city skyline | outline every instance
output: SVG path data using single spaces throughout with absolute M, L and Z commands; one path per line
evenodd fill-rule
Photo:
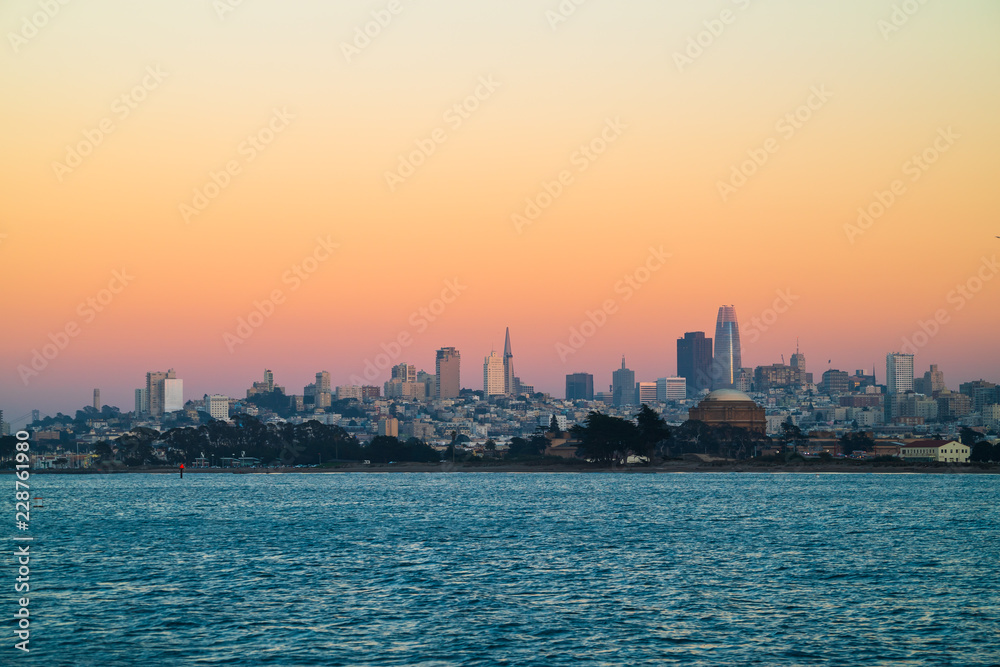
M 992 184 L 1000 131 L 997 127 L 1000 5 L 984 0 L 950 6 L 919 2 L 915 13 L 893 18 L 893 2 L 794 3 L 573 3 L 573 12 L 525 0 L 482 6 L 448 0 L 432 5 L 401 3 L 398 12 L 347 3 L 209 3 L 179 6 L 156 0 L 135 7 L 62 5 L 50 18 L 34 0 L 13 0 L 0 14 L 6 40 L 0 84 L 17 102 L 0 109 L 7 159 L 0 166 L 5 211 L 0 223 L 0 280 L 11 325 L 0 348 L 0 404 L 11 417 L 90 403 L 89 390 L 100 386 L 103 403 L 127 407 L 148 370 L 176 368 L 187 392 L 237 392 L 265 366 L 297 383 L 325 367 L 340 385 L 384 354 L 430 371 L 440 345 L 466 352 L 461 387 L 476 387 L 477 365 L 506 325 L 514 332 L 517 373 L 538 390 L 559 394 L 567 373 L 587 368 L 603 388 L 622 353 L 645 380 L 675 374 L 673 340 L 692 330 L 712 335 L 711 310 L 721 303 L 737 305 L 744 367 L 776 363 L 800 341 L 813 371 L 880 367 L 887 352 L 915 352 L 919 370 L 936 363 L 958 382 L 998 374 L 1000 351 L 994 343 L 1000 267 Z
M 618 399 L 612 399 L 612 405 L 622 405 L 631 404 L 633 391 L 624 386 L 658 381 L 664 378 L 684 377 L 678 367 L 676 352 L 684 344 L 698 343 L 697 337 L 692 338 L 693 334 L 701 334 L 701 344 L 708 342 L 710 363 L 714 364 L 709 373 L 708 382 L 702 389 L 727 388 L 726 382 L 711 385 L 717 371 L 712 339 L 704 337 L 704 332 L 686 332 L 676 340 L 673 371 L 638 371 L 626 367 L 626 359 L 623 355 L 619 367 L 599 369 L 595 368 L 562 374 L 558 382 L 558 389 L 535 389 L 557 397 L 565 392 L 567 377 L 576 374 L 590 375 L 594 394 L 601 393 L 604 386 L 610 396 L 615 393 L 615 376 L 622 371 L 628 371 L 630 380 L 621 385 Z M 125 411 L 129 410 L 134 400 L 136 412 L 141 404 L 142 412 L 157 415 L 164 413 L 165 392 L 170 391 L 172 397 L 171 409 L 180 409 L 178 403 L 185 378 L 178 379 L 174 368 L 168 371 L 148 371 L 143 374 L 146 378 L 145 386 L 125 391 L 128 399 L 120 402 L 104 401 L 105 405 L 113 405 Z M 410 381 L 414 381 L 417 371 L 425 372 L 425 365 L 414 363 L 402 352 L 385 370 L 359 384 L 360 377 L 355 373 L 347 377 L 334 371 L 309 371 L 304 375 L 315 382 L 304 385 L 306 393 L 314 386 L 317 392 L 335 393 L 337 387 L 372 385 L 382 388 L 383 383 L 395 377 L 398 367 L 408 367 L 411 376 Z M 427 374 L 433 378 L 439 377 L 440 370 L 438 366 L 444 351 L 445 365 L 454 364 L 446 373 L 450 378 L 446 385 L 463 390 L 484 390 L 486 366 L 476 371 L 480 379 L 467 382 L 460 373 L 461 350 L 453 346 L 436 350 L 434 364 L 427 364 L 432 371 Z M 510 393 L 506 388 L 505 378 L 513 376 L 510 328 L 506 326 L 504 356 L 500 356 L 495 348 L 484 358 L 487 364 L 493 358 L 494 394 Z M 916 355 L 898 352 L 890 352 L 884 356 L 883 377 L 880 384 L 884 384 L 891 394 L 891 370 L 894 366 L 894 360 L 902 358 L 906 359 L 905 373 L 909 383 L 900 386 L 913 388 L 915 378 L 924 376 L 917 371 L 922 368 L 915 359 Z M 238 398 L 243 396 L 248 386 L 241 380 L 227 378 L 222 384 L 239 389 L 222 391 L 217 385 L 208 386 L 184 393 L 184 402 L 205 395 L 223 395 Z M 54 414 L 62 410 L 58 408 L 44 408 L 32 407 L 24 414 L 15 416 L 16 410 L 7 409 L 6 418 L 16 425 L 23 420 L 33 420 L 32 413 L 39 411 L 44 414 Z M 803 367 L 814 368 L 806 365 L 806 355 L 800 351 L 800 341 L 796 340 L 794 353 L 788 354 L 787 369 L 798 370 Z M 725 321 L 735 323 L 736 315 L 732 306 L 719 307 L 716 330 Z M 249 377 L 245 381 L 256 387 L 264 384 L 274 389 L 274 366 L 269 366 L 264 371 L 265 383 L 258 382 Z M 829 360 L 826 368 L 843 372 L 847 377 L 863 371 L 864 367 L 837 367 Z M 948 379 L 955 388 L 961 383 L 990 378 L 981 374 L 974 377 Z M 285 390 L 288 396 L 299 394 L 296 383 L 285 381 L 291 389 Z M 927 363 L 928 373 L 944 375 L 938 368 L 942 365 Z M 91 388 L 95 402 L 99 399 L 101 388 Z M 752 370 L 767 363 L 739 366 Z M 606 375 L 609 380 L 606 384 L 596 379 Z M 435 395 L 426 398 L 437 398 L 438 385 L 435 381 Z M 457 397 L 457 390 L 450 393 L 446 397 Z M 64 406 L 69 410 L 78 409 L 73 405 Z M 820 386 L 821 382 L 817 374 L 816 387 Z M 173 382 L 173 390 L 165 387 Z M 777 360 L 771 360 L 771 364 L 778 365 Z M 694 396 L 689 388 L 688 397 Z

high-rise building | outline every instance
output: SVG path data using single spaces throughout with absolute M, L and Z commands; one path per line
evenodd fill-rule
M 640 405 L 654 403 L 657 399 L 657 382 L 646 382 L 640 381 L 635 384 L 635 404 Z
M 455 347 L 444 347 L 436 351 L 436 397 L 440 399 L 458 398 L 460 391 L 460 353 Z
M 274 383 L 273 374 L 271 370 L 265 368 L 264 375 L 264 382 L 266 385 L 266 389 L 269 393 L 274 390 Z
M 226 420 L 229 416 L 229 399 L 226 395 L 214 394 L 214 395 L 204 395 L 205 410 L 212 419 L 221 420 Z
M 102 410 L 101 409 L 100 389 L 96 387 L 93 391 L 93 408 L 98 411 Z
M 170 411 L 165 408 L 165 380 L 176 380 L 176 374 L 174 369 L 170 369 L 166 372 L 147 372 L 146 379 L 146 386 L 145 409 L 144 411 L 155 417 L 162 416 L 165 411 Z M 183 405 L 174 409 L 182 409 Z
M 390 380 L 398 380 L 401 382 L 417 382 L 417 371 L 415 366 L 403 363 L 392 367 Z
M 943 372 L 939 370 L 937 364 L 932 364 L 927 372 L 924 373 L 922 380 L 922 393 L 930 396 L 946 389 Z
M 635 376 L 634 372 L 626 367 L 625 357 L 623 355 L 621 368 L 613 372 L 612 377 L 612 401 L 614 405 L 619 406 L 628 405 L 632 404 L 635 398 Z
M 657 380 L 656 385 L 657 389 L 656 400 L 663 402 L 679 400 L 684 400 L 687 396 L 687 385 L 685 377 L 664 377 Z
M 705 337 L 704 332 L 686 332 L 683 338 L 677 339 L 677 375 L 684 378 L 689 389 L 692 394 L 711 387 L 711 371 L 713 351 L 713 339 Z
M 590 401 L 594 400 L 593 375 L 588 373 L 576 373 L 566 375 L 566 400 L 583 400 Z
M 505 394 L 504 360 L 493 350 L 484 360 L 484 393 L 487 397 L 495 395 L 500 395 Z
M 991 404 L 1000 403 L 1000 389 L 996 384 L 981 379 L 960 384 L 960 393 L 970 397 L 973 411 L 981 413 L 985 407 Z
M 849 377 L 848 372 L 834 369 L 830 369 L 823 373 L 820 389 L 822 393 L 832 396 L 847 393 L 849 392 Z
M 432 398 L 436 396 L 436 387 L 437 381 L 435 375 L 422 370 L 417 372 L 416 381 L 425 384 L 425 391 L 424 393 L 425 397 Z
M 796 352 L 791 357 L 790 362 L 790 366 L 796 374 L 796 382 L 800 385 L 812 384 L 812 374 L 806 372 L 806 359 L 804 354 L 799 351 L 798 339 L 796 342 Z
M 735 306 L 720 306 L 717 317 L 715 337 L 712 374 L 713 388 L 732 388 L 736 381 L 738 372 L 742 365 L 740 336 Z
M 146 388 L 137 388 L 135 391 L 135 406 L 134 411 L 136 415 L 144 414 L 148 412 L 148 396 Z
M 163 409 L 163 413 L 184 410 L 183 389 L 183 380 L 173 377 L 162 380 Z
M 886 379 L 887 393 L 891 395 L 897 393 L 901 394 L 913 390 L 913 354 L 897 353 L 889 353 L 886 358 Z
M 504 393 L 510 395 L 516 395 L 519 393 L 518 380 L 515 376 L 509 331 L 509 326 L 506 330 L 503 358 Z

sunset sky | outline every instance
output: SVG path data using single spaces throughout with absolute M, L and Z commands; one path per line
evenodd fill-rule
M 895 0 L 682 2 L 588 0 L 563 17 L 558 0 L 348 2 L 233 0 L 66 3 L 12 0 L 0 6 L 0 91 L 0 276 L 6 322 L 0 347 L 0 410 L 14 423 L 32 409 L 73 414 L 99 386 L 104 403 L 130 410 L 147 371 L 175 368 L 189 400 L 214 392 L 238 396 L 269 367 L 292 394 L 328 369 L 334 385 L 346 383 L 403 333 L 413 341 L 392 359 L 434 372 L 434 349 L 454 345 L 462 354 L 462 386 L 482 389 L 482 362 L 510 326 L 516 371 L 527 384 L 562 397 L 565 373 L 590 371 L 600 392 L 625 353 L 638 381 L 676 374 L 676 338 L 699 329 L 712 336 L 719 305 L 735 304 L 743 335 L 745 367 L 778 362 L 800 346 L 817 378 L 827 368 L 875 370 L 884 382 L 885 356 L 937 317 L 916 353 L 916 374 L 937 363 L 951 389 L 970 379 L 1000 380 L 997 156 L 1000 152 L 1000 3 L 989 0 L 920 3 Z M 575 348 L 570 332 L 611 301 L 613 313 Z M 259 308 L 270 313 L 237 344 L 238 322 Z M 859 208 L 875 214 L 859 225 Z M 434 322 L 418 314 L 433 306 Z

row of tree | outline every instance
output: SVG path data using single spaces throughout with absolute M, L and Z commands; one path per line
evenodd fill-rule
M 771 439 L 763 434 L 743 428 L 728 425 L 712 426 L 697 420 L 689 420 L 674 428 L 669 427 L 660 415 L 643 403 L 634 421 L 591 411 L 582 424 L 570 428 L 572 435 L 581 442 L 580 456 L 605 464 L 626 463 L 631 456 L 651 461 L 655 458 L 676 458 L 686 454 L 697 454 L 734 459 L 745 459 L 753 456 L 758 449 L 771 443 Z

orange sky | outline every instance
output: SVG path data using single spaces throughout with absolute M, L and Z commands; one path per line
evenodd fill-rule
M 268 367 L 297 394 L 319 369 L 345 384 L 388 342 L 410 333 L 414 341 L 394 359 L 433 371 L 435 348 L 456 345 L 463 355 L 463 386 L 482 388 L 482 361 L 510 325 L 518 374 L 539 389 L 562 395 L 565 373 L 588 371 L 602 390 L 623 353 L 641 381 L 675 373 L 675 338 L 692 329 L 713 333 L 717 306 L 734 303 L 744 330 L 744 365 L 773 364 L 794 351 L 796 336 L 812 370 L 884 367 L 884 357 L 942 310 L 942 324 L 917 352 L 917 373 L 937 362 L 951 387 L 973 378 L 1000 379 L 1000 353 L 995 345 L 1000 268 L 986 261 L 1000 253 L 995 211 L 1000 7 L 989 0 L 925 4 L 904 22 L 889 2 L 795 3 L 791 2 L 584 3 L 568 18 L 555 15 L 559 2 L 319 3 L 246 2 L 219 16 L 211 3 L 67 4 L 42 22 L 38 3 L 17 0 L 0 9 L 6 48 L 1 50 L 0 277 L 7 321 L 0 350 L 0 407 L 9 420 L 35 409 L 74 411 L 100 386 L 104 401 L 128 409 L 146 371 L 176 368 L 188 399 L 216 391 L 237 396 Z M 283 300 L 244 343 L 227 345 L 226 335 L 277 289 Z M 572 331 L 610 299 L 616 312 L 572 354 L 558 353 Z M 74 324 L 79 330 L 26 384 L 18 368 Z M 425 329 L 410 319 L 455 280 L 465 287 Z M 652 247 L 670 255 L 629 298 L 616 285 L 646 263 Z M 766 318 L 780 290 L 793 294 L 792 305 L 748 339 L 752 317 Z M 131 279 L 92 315 L 87 307 L 122 269 Z M 297 283 L 288 277 L 323 244 L 337 244 Z M 880 196 L 889 206 L 859 227 L 858 207 L 878 213 Z M 544 205 L 527 220 L 528 199 Z M 398 170 L 413 155 L 419 167 Z

